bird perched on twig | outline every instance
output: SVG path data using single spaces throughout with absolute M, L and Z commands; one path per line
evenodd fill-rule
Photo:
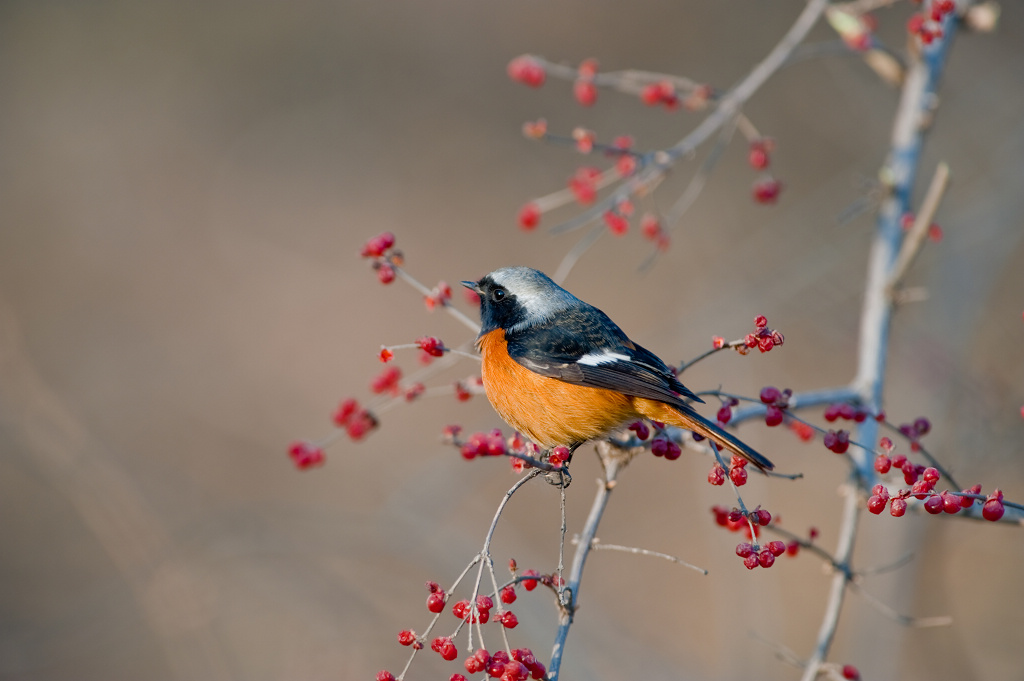
M 680 382 L 663 360 L 634 342 L 603 312 L 577 298 L 539 271 L 524 267 L 503 267 L 478 280 L 461 282 L 480 296 L 482 328 L 476 344 L 482 356 L 482 379 L 489 401 L 506 422 L 547 450 L 562 445 L 573 451 L 587 441 L 604 438 L 629 423 L 644 418 L 692 430 L 765 470 L 773 469 L 773 463 L 733 435 L 697 413 L 689 401 L 704 402 Z

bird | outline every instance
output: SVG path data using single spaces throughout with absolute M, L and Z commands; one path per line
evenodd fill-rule
M 482 357 L 481 376 L 486 395 L 496 411 L 508 424 L 546 450 L 565 445 L 572 452 L 586 442 L 606 438 L 629 423 L 644 419 L 661 422 L 696 432 L 764 470 L 772 470 L 772 462 L 735 436 L 699 414 L 690 403 L 704 401 L 682 384 L 664 361 L 629 338 L 603 311 L 575 297 L 537 269 L 516 266 L 497 269 L 476 281 L 460 282 L 478 295 L 480 300 L 481 328 L 475 344 Z

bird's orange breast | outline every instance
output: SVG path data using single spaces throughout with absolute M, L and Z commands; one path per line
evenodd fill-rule
M 568 446 L 607 435 L 627 422 L 640 418 L 631 398 L 615 391 L 572 384 L 536 373 L 522 366 L 509 356 L 504 331 L 499 328 L 481 337 L 477 343 L 482 356 L 482 378 L 489 401 L 504 420 L 543 447 Z

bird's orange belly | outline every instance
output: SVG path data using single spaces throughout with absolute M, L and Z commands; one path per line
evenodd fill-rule
M 540 375 L 518 364 L 508 354 L 503 330 L 498 329 L 482 337 L 479 342 L 482 358 L 482 378 L 489 401 L 502 418 L 517 430 L 545 448 L 579 443 L 605 436 L 625 424 L 640 417 L 634 406 L 632 398 L 614 391 L 577 385 Z

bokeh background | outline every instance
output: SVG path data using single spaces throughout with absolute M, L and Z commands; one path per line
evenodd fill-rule
M 543 115 L 556 132 L 585 124 L 604 138 L 631 133 L 643 149 L 671 144 L 700 119 L 646 108 L 629 98 L 604 92 L 593 110 L 576 106 L 565 82 L 530 91 L 504 77 L 507 60 L 526 51 L 571 63 L 596 56 L 605 70 L 631 67 L 676 73 L 726 88 L 766 54 L 802 7 L 802 2 L 482 2 L 6 0 L 0 10 L 0 680 L 368 679 L 405 661 L 395 633 L 427 625 L 425 579 L 449 584 L 475 552 L 502 492 L 514 481 L 504 461 L 465 462 L 440 442 L 441 426 L 455 421 L 473 430 L 501 425 L 485 401 L 438 398 L 388 412 L 372 439 L 333 446 L 323 469 L 298 473 L 285 455 L 288 441 L 328 434 L 330 411 L 345 396 L 367 397 L 379 347 L 431 333 L 455 345 L 471 335 L 446 315 L 426 312 L 418 294 L 399 284 L 382 288 L 357 254 L 363 240 L 386 229 L 396 233 L 410 270 L 428 284 L 476 277 L 503 264 L 525 264 L 552 271 L 578 237 L 520 233 L 514 215 L 524 201 L 562 186 L 581 159 L 569 150 L 524 141 L 520 123 Z M 772 168 L 785 185 L 777 207 L 754 205 L 744 143 L 736 142 L 653 271 L 637 272 L 648 246 L 637 234 L 597 243 L 566 284 L 605 310 L 641 342 L 674 363 L 703 351 L 713 335 L 739 337 L 760 313 L 786 334 L 786 347 L 764 356 L 718 356 L 687 373 L 688 385 L 754 394 L 764 385 L 808 389 L 840 384 L 853 376 L 860 289 L 872 226 L 870 215 L 839 226 L 836 216 L 865 193 L 884 158 L 896 95 L 855 58 L 834 56 L 786 68 L 753 99 L 746 113 L 778 146 Z M 927 414 L 935 425 L 928 444 L 962 479 L 1024 499 L 1021 457 L 1024 438 L 1024 229 L 1024 21 L 1009 2 L 997 33 L 957 38 L 922 167 L 925 180 L 939 160 L 949 161 L 955 179 L 938 215 L 946 239 L 926 248 L 907 283 L 926 287 L 930 298 L 900 310 L 894 327 L 886 407 L 896 422 Z M 732 553 L 737 538 L 712 526 L 709 506 L 731 503 L 728 491 L 704 484 L 708 460 L 688 453 L 680 461 L 639 460 L 626 471 L 602 526 L 602 540 L 673 553 L 712 570 L 708 578 L 664 562 L 616 554 L 593 555 L 567 651 L 565 678 L 794 678 L 761 637 L 806 656 L 820 620 L 829 577 L 810 555 L 748 574 Z M 865 517 L 857 564 L 872 569 L 913 554 L 902 570 L 864 578 L 865 589 L 906 615 L 953 615 L 952 628 L 905 629 L 851 595 L 831 659 L 857 664 L 866 678 L 1023 678 L 1024 621 L 1019 574 L 1024 548 L 1019 529 L 946 519 Z M 741 433 L 801 482 L 752 480 L 745 498 L 772 509 L 793 532 L 817 525 L 824 548 L 834 544 L 843 461 L 819 447 L 751 423 Z M 557 557 L 558 504 L 554 489 L 538 484 L 516 496 L 496 538 L 494 559 L 550 571 Z M 519 599 L 513 642 L 548 653 L 555 617 L 554 605 L 539 591 Z M 583 521 L 598 470 L 592 456 L 580 452 L 568 496 L 570 532 Z M 880 12 L 881 35 L 900 48 L 909 6 Z M 411 678 L 445 678 L 456 669 L 429 653 L 416 661 Z M 696 163 L 682 166 L 652 200 L 667 209 Z M 476 371 L 468 360 L 436 380 L 441 385 Z M 821 26 L 812 40 L 833 39 Z

